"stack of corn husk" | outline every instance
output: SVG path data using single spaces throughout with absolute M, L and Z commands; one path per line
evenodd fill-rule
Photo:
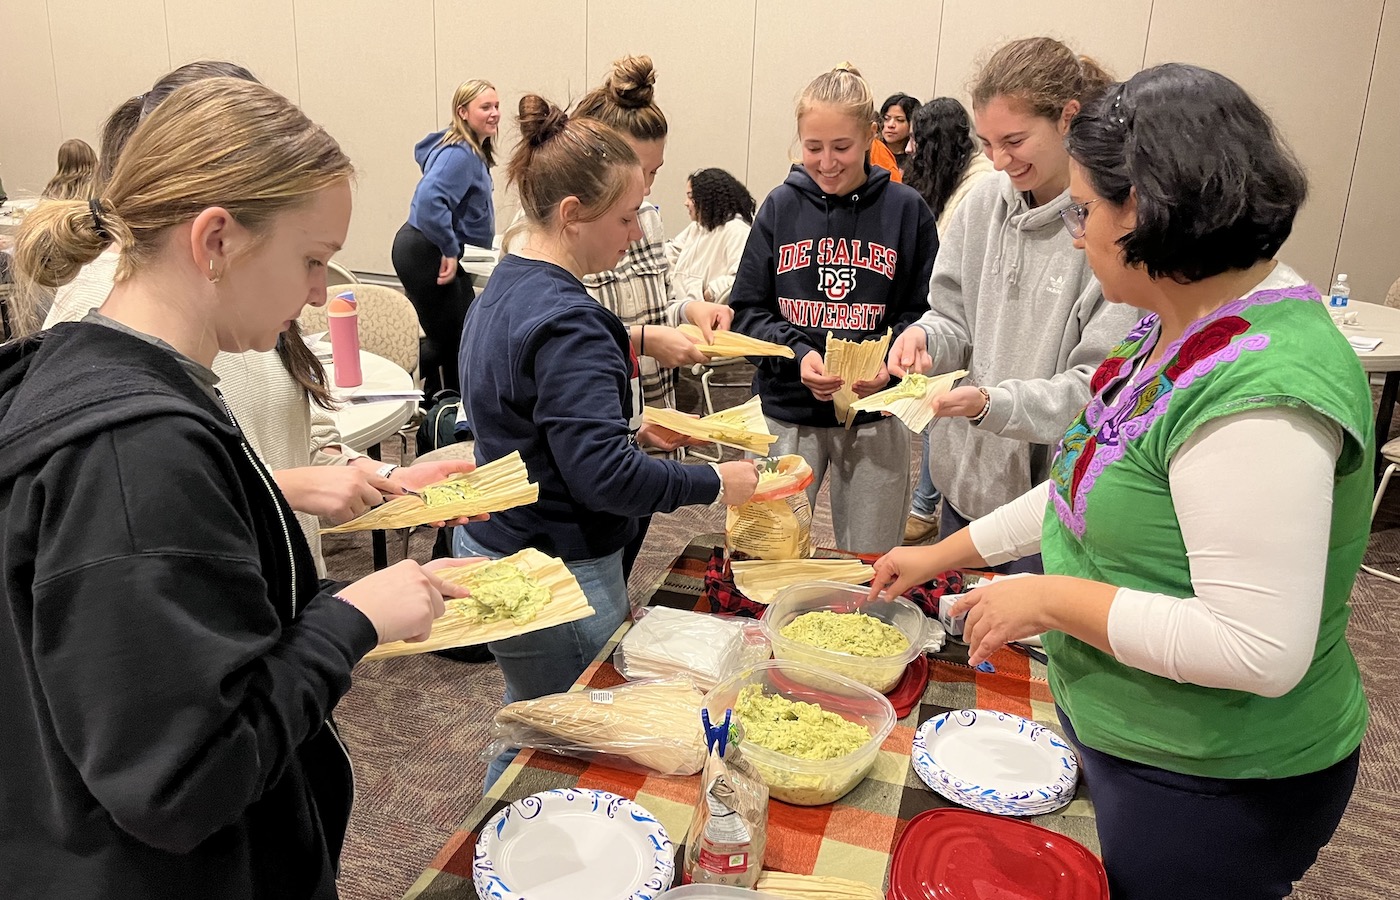
M 883 900 L 884 896 L 877 888 L 865 883 L 831 876 L 801 875 L 770 871 L 763 871 L 755 887 L 757 891 L 800 900 Z
M 662 680 L 627 684 L 604 690 L 573 691 L 512 703 L 496 714 L 496 737 L 511 745 L 576 756 L 606 754 L 624 758 L 643 767 L 667 775 L 693 775 L 703 768 L 706 752 L 700 716 L 704 695 L 688 677 L 674 677 Z
M 435 622 L 430 638 L 420 642 L 393 642 L 381 645 L 365 656 L 366 660 L 384 659 L 468 646 L 500 640 L 589 617 L 595 614 L 573 575 L 561 561 L 532 548 L 527 548 L 501 560 L 476 560 L 459 567 L 438 570 L 435 574 L 445 581 L 472 589 L 472 575 L 487 566 L 502 563 L 516 566 L 532 581 L 548 589 L 550 599 L 530 621 L 520 622 L 509 620 L 485 623 L 463 610 L 471 605 L 457 600 L 446 600 L 447 612 Z
M 680 434 L 705 441 L 765 455 L 776 438 L 769 430 L 758 395 L 743 404 L 696 419 L 672 409 L 649 407 L 643 409 L 643 422 L 661 426 Z
M 517 450 L 506 456 L 468 472 L 425 487 L 419 491 L 420 496 L 404 495 L 393 499 L 344 524 L 321 530 L 322 535 L 371 530 L 410 528 L 421 525 L 501 511 L 533 503 L 538 499 L 538 485 L 529 481 L 528 472 Z
M 899 418 L 912 432 L 921 433 L 928 425 L 934 416 L 933 405 L 936 398 L 949 391 L 957 380 L 967 375 L 967 370 L 959 370 L 932 377 L 909 373 L 900 384 L 858 400 L 850 406 L 853 411 L 885 411 Z
M 887 355 L 892 333 L 888 328 L 883 337 L 859 342 L 835 338 L 828 332 L 824 366 L 827 375 L 838 376 L 845 382 L 833 397 L 836 418 L 849 429 L 857 413 L 851 406 L 859 399 L 852 389 L 854 382 L 871 380 L 878 375 Z
M 794 351 L 787 346 L 769 342 L 732 331 L 713 331 L 711 343 L 703 343 L 703 333 L 698 327 L 689 324 L 679 326 L 680 331 L 698 342 L 697 347 L 700 351 L 711 358 L 724 357 L 768 357 L 773 356 L 791 359 L 795 356 Z
M 762 604 L 770 604 L 780 591 L 795 584 L 817 581 L 828 581 L 854 585 L 867 584 L 874 578 L 874 567 L 855 559 L 806 559 L 802 560 L 734 560 L 731 564 L 736 586 L 748 598 Z

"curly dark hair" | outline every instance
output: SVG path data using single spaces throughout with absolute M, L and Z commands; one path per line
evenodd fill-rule
M 1291 233 L 1294 217 L 1308 194 L 1305 173 L 1266 113 L 1238 84 L 1215 71 L 1175 62 L 1146 69 L 1125 82 L 1110 86 L 1099 98 L 1086 103 L 1070 124 L 1066 144 L 1069 155 L 1083 170 L 1094 190 L 1108 203 L 1119 206 L 1136 196 L 1136 226 L 1118 241 L 1126 265 L 1141 266 L 1154 278 L 1168 277 L 1180 283 L 1194 282 L 1272 258 Z
M 912 115 L 911 126 L 914 148 L 906 163 L 903 182 L 919 191 L 936 218 L 941 215 L 968 165 L 980 151 L 972 136 L 971 123 L 967 112 L 959 100 L 941 96 L 924 104 Z
M 716 168 L 707 168 L 696 171 L 689 178 L 692 203 L 695 209 L 696 219 L 704 230 L 713 230 L 719 228 L 736 216 L 740 216 L 745 222 L 752 223 L 756 207 L 755 200 L 743 183 L 725 170 Z

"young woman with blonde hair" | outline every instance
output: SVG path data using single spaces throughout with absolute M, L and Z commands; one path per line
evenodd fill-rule
M 867 161 L 876 137 L 874 101 L 866 81 L 846 65 L 817 76 L 802 93 L 795 112 L 802 159 L 759 209 L 731 293 L 735 330 L 793 348 L 796 359 L 767 358 L 759 361 L 753 385 L 777 439 L 771 454 L 802 454 L 816 474 L 808 493 L 813 505 L 825 474 L 830 471 L 832 516 L 838 546 L 856 552 L 882 552 L 900 544 L 909 501 L 910 436 L 902 422 L 872 413 L 859 414 L 849 429 L 837 420 L 832 399 L 844 381 L 825 372 L 827 334 L 847 340 L 876 339 L 888 330 L 900 335 L 927 311 L 928 280 L 939 245 L 933 216 L 916 190 L 892 182 L 888 171 Z M 862 397 L 887 387 L 891 376 L 883 367 L 874 379 L 849 385 Z
M 417 313 L 425 335 L 420 354 L 420 368 L 428 397 L 443 388 L 457 389 L 457 357 L 464 318 L 475 293 L 459 262 L 465 244 L 491 249 L 495 232 L 492 168 L 500 117 L 499 97 L 492 83 L 475 78 L 459 85 L 452 98 L 452 122 L 446 129 L 429 134 L 415 146 L 414 157 L 423 174 L 415 190 L 406 222 L 395 236 L 391 255 L 395 271 Z
M 114 288 L 100 316 L 6 344 L 0 354 L 0 552 L 0 715 L 7 724 L 6 765 L 0 799 L 0 892 L 7 896 L 335 898 L 335 870 L 353 797 L 351 765 L 329 718 L 360 658 L 379 642 L 426 637 L 447 598 L 463 594 L 409 560 L 348 585 L 319 582 L 289 507 L 218 395 L 210 365 L 218 352 L 268 351 L 306 303 L 325 303 L 324 264 L 345 239 L 350 215 L 352 166 L 335 141 L 284 98 L 259 84 L 210 78 L 177 90 L 138 127 L 100 198 L 44 203 L 27 218 L 17 237 L 16 260 L 22 275 L 48 287 L 64 282 L 115 240 L 122 248 Z

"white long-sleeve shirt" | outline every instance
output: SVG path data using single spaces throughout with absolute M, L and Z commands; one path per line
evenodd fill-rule
M 1335 468 L 1343 445 L 1338 425 L 1311 410 L 1276 407 L 1238 413 L 1211 421 L 1196 431 L 1171 460 L 1168 471 L 1171 494 L 1186 549 L 1195 596 L 1182 598 L 1127 588 L 1117 590 L 1109 612 L 1108 637 L 1114 656 L 1126 665 L 1181 682 L 1281 697 L 1299 683 L 1312 661 L 1320 621 L 1331 525 Z M 1043 483 L 970 525 L 970 539 L 987 564 L 995 565 L 1039 551 L 1050 485 Z
M 737 216 L 717 229 L 706 230 L 697 222 L 692 222 L 675 238 L 666 243 L 666 255 L 671 268 L 672 301 L 677 304 L 705 299 L 704 294 L 708 288 L 713 302 L 726 304 L 751 228 L 749 223 Z

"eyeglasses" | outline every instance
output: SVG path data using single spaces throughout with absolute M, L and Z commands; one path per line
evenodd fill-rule
M 1085 235 L 1089 204 L 1099 201 L 1097 197 L 1082 204 L 1072 204 L 1060 212 L 1064 226 L 1074 239 L 1081 239 Z

